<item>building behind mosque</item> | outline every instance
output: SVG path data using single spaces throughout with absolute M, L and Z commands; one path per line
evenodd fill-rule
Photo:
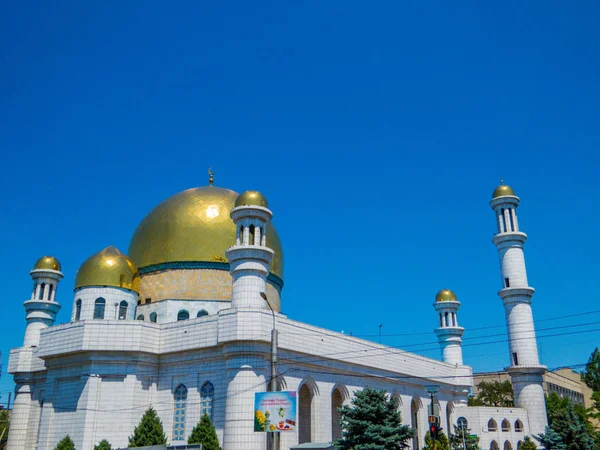
M 16 384 L 8 450 L 51 450 L 68 433 L 79 450 L 90 450 L 103 438 L 116 447 L 124 447 L 146 409 L 151 406 L 159 413 L 170 444 L 184 444 L 203 413 L 211 417 L 224 450 L 264 450 L 266 433 L 254 433 L 254 392 L 265 391 L 270 380 L 270 337 L 274 322 L 279 334 L 276 383 L 279 390 L 297 391 L 298 407 L 297 432 L 281 434 L 279 446 L 282 450 L 302 443 L 329 443 L 341 435 L 337 408 L 350 402 L 354 392 L 368 385 L 398 398 L 403 421 L 417 429 L 410 448 L 422 449 L 428 426 L 428 385 L 440 386 L 435 398 L 445 432 L 460 422 L 480 437 L 481 448 L 515 450 L 525 436 L 545 431 L 546 419 L 542 378 L 546 368 L 539 364 L 531 306 L 534 291 L 528 284 L 523 251 L 526 235 L 520 231 L 516 211 L 519 201 L 510 187 L 501 184 L 494 192 L 492 202 L 497 232 L 493 239 L 500 256 L 502 286 L 498 293 L 505 307 L 509 342 L 510 366 L 505 369 L 514 387 L 516 408 L 467 407 L 467 399 L 473 384 L 472 369 L 462 362 L 462 329 L 458 317 L 460 303 L 453 291 L 440 290 L 434 304 L 442 361 L 425 357 L 293 320 L 279 312 L 284 285 L 283 251 L 266 198 L 255 190 L 239 194 L 211 185 L 190 189 L 170 197 L 151 211 L 134 232 L 127 255 L 110 246 L 85 260 L 76 274 L 70 324 L 54 325 L 56 314 L 67 303 L 58 301 L 58 287 L 63 274 L 59 260 L 48 255 L 38 260 L 31 272 L 33 288 L 25 305 L 27 326 L 22 347 L 11 350 L 9 367 Z

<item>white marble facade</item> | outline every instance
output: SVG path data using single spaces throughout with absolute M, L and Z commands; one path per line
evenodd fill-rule
M 299 322 L 271 310 L 259 294 L 265 290 L 271 252 L 265 245 L 264 228 L 271 215 L 265 204 L 236 205 L 234 217 L 238 237 L 227 252 L 234 257 L 232 290 L 236 301 L 173 299 L 145 303 L 133 288 L 124 287 L 122 276 L 118 286 L 87 286 L 74 289 L 72 323 L 54 326 L 56 285 L 49 306 L 36 301 L 39 313 L 28 311 L 28 326 L 34 326 L 23 347 L 11 350 L 9 369 L 17 383 L 8 450 L 50 450 L 68 433 L 79 450 L 91 450 L 101 439 L 108 439 L 114 448 L 124 447 L 146 409 L 151 406 L 158 412 L 170 443 L 183 444 L 204 412 L 210 412 L 224 450 L 265 450 L 265 434 L 253 432 L 253 393 L 266 390 L 270 375 L 270 338 L 274 314 L 279 335 L 278 388 L 297 391 L 299 403 L 298 431 L 281 435 L 280 450 L 303 442 L 326 443 L 340 436 L 338 407 L 350 401 L 354 392 L 368 385 L 398 397 L 403 422 L 418 429 L 411 448 L 423 448 L 427 424 L 429 398 L 424 386 L 434 384 L 441 385 L 436 400 L 440 407 L 441 423 L 447 433 L 461 416 L 466 419 L 471 432 L 480 436 L 482 448 L 514 449 L 530 431 L 531 416 L 537 422 L 540 416 L 537 389 L 538 365 L 523 375 L 523 368 L 512 365 L 510 369 L 518 380 L 524 408 L 474 408 L 465 406 L 472 386 L 472 369 L 462 363 L 461 334 L 456 317 L 458 301 L 436 306 L 437 322 L 443 362 Z M 104 319 L 94 319 L 94 302 L 100 297 L 106 300 Z M 255 224 L 258 231 L 255 244 L 248 236 L 248 228 Z M 441 320 L 447 310 L 455 318 L 448 328 Z M 128 309 L 121 319 L 119 307 L 126 300 Z M 178 320 L 179 312 L 187 310 L 190 319 Z M 497 421 L 497 430 L 487 427 L 490 419 Z M 151 313 L 157 313 L 158 321 L 150 321 Z M 56 279 L 63 277 L 42 268 Z M 31 272 L 39 278 L 39 269 Z

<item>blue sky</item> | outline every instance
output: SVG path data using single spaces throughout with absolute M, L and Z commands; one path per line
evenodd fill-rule
M 384 343 L 440 358 L 435 336 L 436 316 L 431 304 L 438 289 L 453 288 L 462 303 L 458 321 L 465 327 L 464 359 L 477 371 L 498 370 L 508 364 L 507 344 L 486 336 L 504 331 L 504 309 L 496 293 L 501 284 L 497 252 L 491 241 L 496 225 L 488 201 L 501 178 L 521 196 L 519 224 L 529 236 L 525 252 L 530 284 L 536 288 L 533 309 L 539 330 L 540 342 L 542 362 L 551 367 L 584 363 L 600 339 L 600 308 L 597 300 L 599 263 L 598 223 L 600 11 L 594 2 L 504 2 L 490 5 L 479 2 L 179 2 L 11 2 L 0 17 L 0 149 L 2 153 L 0 277 L 3 288 L 0 347 L 5 372 L 10 348 L 21 345 L 25 325 L 23 303 L 32 289 L 29 272 L 38 256 L 52 254 L 60 258 L 66 275 L 59 287 L 59 324 L 69 320 L 75 271 L 88 256 L 111 244 L 126 252 L 135 227 L 156 204 L 182 190 L 207 183 L 207 168 L 214 166 L 217 185 L 235 190 L 259 189 L 268 197 L 286 254 L 283 310 L 290 318 L 376 340 L 381 323 Z M 13 378 L 5 373 L 0 380 L 1 402 L 5 402 Z

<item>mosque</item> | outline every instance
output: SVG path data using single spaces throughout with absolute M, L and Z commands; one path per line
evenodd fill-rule
M 496 232 L 493 241 L 499 251 L 502 284 L 498 294 L 504 304 L 509 341 L 510 364 L 506 369 L 515 390 L 515 408 L 467 407 L 467 400 L 473 384 L 472 369 L 462 362 L 462 329 L 458 319 L 460 303 L 453 291 L 441 290 L 434 299 L 436 332 L 441 348 L 441 361 L 296 321 L 279 312 L 284 284 L 284 254 L 266 197 L 255 191 L 237 193 L 213 185 L 212 175 L 208 186 L 189 189 L 164 200 L 144 218 L 134 233 L 127 254 L 110 246 L 86 259 L 76 273 L 70 323 L 54 325 L 56 314 L 65 303 L 59 301 L 58 286 L 63 274 L 59 260 L 48 255 L 37 260 L 31 272 L 34 287 L 25 303 L 26 327 L 23 345 L 10 352 L 9 370 L 16 384 L 8 450 L 52 450 L 63 437 L 70 434 L 78 450 L 92 450 L 99 441 L 106 438 L 114 448 L 124 448 L 146 409 L 151 406 L 157 411 L 171 445 L 183 445 L 203 414 L 211 416 L 223 450 L 265 450 L 266 433 L 254 432 L 254 393 L 273 388 L 297 392 L 297 431 L 280 434 L 278 448 L 325 448 L 341 434 L 339 407 L 350 402 L 354 392 L 368 385 L 397 397 L 403 421 L 416 429 L 410 448 L 421 450 L 428 427 L 429 385 L 439 386 L 434 401 L 445 433 L 462 423 L 479 436 L 482 449 L 516 450 L 525 436 L 542 432 L 547 423 L 542 380 L 546 368 L 539 363 L 531 305 L 534 290 L 528 285 L 523 249 L 527 236 L 519 228 L 516 211 L 520 200 L 509 186 L 501 185 L 495 190 L 490 204 L 494 212 Z M 271 377 L 271 330 L 278 339 L 275 372 Z

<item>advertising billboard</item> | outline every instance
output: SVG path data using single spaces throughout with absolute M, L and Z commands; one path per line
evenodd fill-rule
M 285 432 L 296 431 L 297 423 L 297 397 L 295 391 L 280 391 L 278 392 L 259 392 L 255 393 L 254 415 L 254 432 Z

